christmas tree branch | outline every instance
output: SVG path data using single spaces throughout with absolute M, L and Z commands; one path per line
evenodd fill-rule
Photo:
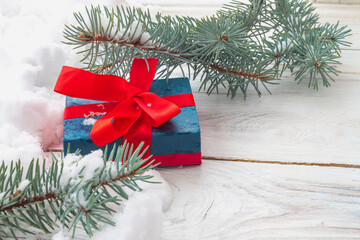
M 58 221 L 65 227 L 73 231 L 74 236 L 77 224 L 81 223 L 86 233 L 90 236 L 100 223 L 115 225 L 107 216 L 115 211 L 108 204 L 120 204 L 121 199 L 127 199 L 129 195 L 123 190 L 124 186 L 134 191 L 141 190 L 136 181 L 147 181 L 152 177 L 143 173 L 153 168 L 149 159 L 141 159 L 146 150 L 141 151 L 142 145 L 135 149 L 126 143 L 118 148 L 115 145 L 109 155 L 106 148 L 104 154 L 99 150 L 83 157 L 78 154 L 70 154 L 64 159 L 59 159 L 53 156 L 53 162 L 49 168 L 45 169 L 45 160 L 41 167 L 38 160 L 31 162 L 25 177 L 22 176 L 23 170 L 19 161 L 16 163 L 12 162 L 9 168 L 3 161 L 0 170 L 0 237 L 11 237 L 16 238 L 19 231 L 24 235 L 34 233 L 28 227 L 39 229 L 49 234 Z M 107 159 L 114 159 L 114 161 L 107 161 Z M 110 188 L 113 192 L 109 192 Z
M 82 49 L 79 53 L 84 55 L 83 61 L 86 65 L 87 70 L 103 74 L 114 74 L 124 77 L 128 76 L 133 57 L 158 58 L 158 77 L 168 77 L 178 66 L 184 72 L 182 67 L 185 63 L 188 68 L 193 70 L 193 77 L 199 76 L 202 82 L 201 86 L 209 94 L 218 89 L 219 85 L 228 88 L 228 95 L 234 97 L 239 90 L 246 96 L 248 86 L 252 86 L 259 95 L 261 94 L 260 85 L 267 89 L 266 84 L 272 84 L 288 68 L 295 77 L 295 81 L 301 82 L 305 78 L 309 78 L 309 87 L 318 88 L 318 79 L 321 78 L 324 86 L 329 86 L 329 80 L 333 80 L 329 73 L 337 74 L 336 65 L 341 64 L 333 59 L 340 57 L 340 46 L 350 46 L 344 39 L 349 36 L 349 30 L 336 24 L 327 24 L 322 25 L 318 22 L 319 17 L 311 3 L 304 0 L 250 0 L 249 4 L 233 0 L 212 16 L 196 19 L 189 17 L 172 17 L 159 14 L 152 16 L 149 12 L 139 9 L 120 6 L 112 9 L 96 7 L 86 8 L 87 17 L 83 17 L 81 13 L 76 13 L 77 26 L 70 25 L 65 27 L 64 35 L 67 40 L 66 44 L 73 44 L 75 49 Z
M 0 214 L 13 209 L 25 207 L 32 204 L 37 203 L 48 201 L 55 199 L 59 199 L 62 202 L 61 195 L 56 195 L 52 193 L 48 193 L 43 196 L 33 196 L 30 198 L 25 198 L 16 202 L 14 205 L 8 205 L 7 207 L 1 206 L 0 207 Z M 98 183 L 90 188 L 95 189 L 99 186 L 108 186 L 110 183 L 124 180 L 125 178 L 129 178 L 135 175 L 136 171 L 134 169 L 133 171 L 124 175 L 117 177 L 119 178 L 112 179 L 109 183 L 109 181 Z M 17 190 L 13 195 L 10 195 L 9 199 L 11 200 L 19 196 L 23 193 L 21 190 Z
M 114 12 L 113 16 L 108 15 L 107 20 L 101 21 L 97 20 L 93 22 L 103 23 L 108 23 L 102 26 L 105 29 L 109 25 L 114 25 L 122 19 L 121 14 L 132 12 L 125 18 L 129 21 L 116 25 L 119 26 L 112 31 L 117 34 L 102 32 L 103 36 L 99 33 L 95 33 L 95 29 L 101 29 L 101 25 L 93 29 L 87 30 L 87 28 L 71 27 L 67 26 L 65 30 L 65 37 L 70 41 L 66 43 L 77 45 L 79 47 L 83 47 L 85 42 L 92 47 L 84 51 L 89 55 L 83 59 L 91 61 L 86 62 L 88 70 L 104 74 L 116 74 L 122 76 L 128 75 L 129 71 L 128 65 L 134 56 L 149 57 L 159 58 L 159 68 L 166 66 L 163 70 L 158 71 L 159 77 L 168 77 L 174 68 L 187 64 L 189 68 L 196 69 L 200 69 L 209 67 L 218 72 L 220 75 L 225 74 L 228 79 L 228 75 L 238 75 L 243 77 L 242 82 L 248 82 L 247 77 L 256 78 L 262 74 L 240 71 L 222 66 L 216 63 L 230 52 L 232 47 L 237 51 L 246 51 L 248 45 L 247 38 L 244 27 L 227 21 L 228 16 L 221 15 L 200 20 L 186 17 L 172 17 L 157 15 L 154 22 L 149 14 L 138 9 L 134 9 L 119 7 L 110 11 L 104 7 L 104 13 Z M 93 19 L 102 14 L 101 8 L 92 8 L 90 12 L 95 12 L 88 18 Z M 135 38 L 129 37 L 130 30 L 128 34 L 126 29 L 131 29 L 135 34 Z M 80 26 L 86 25 L 84 20 L 81 20 Z M 94 63 L 94 59 L 98 59 L 100 64 Z M 263 79 L 270 79 L 272 76 L 267 76 Z M 139 31 L 135 30 L 135 25 L 140 29 Z M 209 31 L 208 27 L 213 28 L 214 31 Z M 82 16 L 78 12 L 76 16 Z M 141 20 L 141 26 L 137 25 Z M 238 58 L 237 54 L 231 54 Z M 195 71 L 194 75 L 199 74 Z M 78 20 L 83 18 L 77 17 Z

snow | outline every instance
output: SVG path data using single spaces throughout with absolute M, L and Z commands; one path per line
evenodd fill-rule
M 63 187 L 67 184 L 69 179 L 72 179 L 71 185 L 76 185 L 80 181 L 85 182 L 93 177 L 99 168 L 103 167 L 102 150 L 99 149 L 83 157 L 81 155 L 69 154 L 64 158 L 64 163 L 63 172 L 62 176 L 60 180 L 60 186 Z M 112 165 L 112 162 L 107 163 Z
M 151 184 L 143 182 L 139 184 L 144 190 L 141 192 L 130 192 L 129 201 L 124 202 L 122 211 L 113 216 L 112 220 L 116 222 L 116 227 L 105 225 L 102 231 L 95 233 L 93 240 L 111 239 L 114 235 L 118 239 L 144 240 L 151 239 L 161 239 L 161 231 L 163 216 L 163 212 L 169 207 L 172 198 L 170 186 L 165 181 L 157 171 L 152 170 L 148 174 L 155 176 L 151 181 L 162 182 L 161 184 Z
M 41 1 L 0 1 L 0 32 L 1 36 L 0 53 L 1 73 L 0 82 L 1 86 L 0 91 L 0 124 L 1 128 L 0 135 L 0 158 L 6 161 L 22 159 L 25 166 L 33 157 L 41 157 L 50 145 L 55 145 L 61 143 L 62 127 L 62 117 L 64 105 L 63 98 L 52 93 L 52 88 L 55 82 L 61 66 L 65 64 L 75 65 L 75 61 L 70 56 L 70 48 L 59 42 L 62 32 L 58 31 L 63 25 L 61 21 L 66 22 L 65 17 L 56 13 L 49 3 L 44 3 L 44 7 L 40 7 Z
M 117 226 L 102 225 L 100 231 L 96 231 L 92 239 L 96 240 L 109 239 L 114 236 L 120 240 L 153 240 L 160 239 L 162 234 L 162 230 L 164 213 L 168 208 L 172 200 L 171 188 L 168 184 L 157 171 L 152 170 L 145 174 L 155 176 L 150 180 L 158 183 L 137 182 L 143 191 L 139 192 L 135 192 L 127 189 L 123 189 L 129 194 L 129 200 L 125 201 L 119 206 L 115 206 L 117 213 L 112 216 L 111 220 L 115 222 Z M 88 155 L 83 159 L 75 155 L 68 155 L 65 159 L 64 171 L 68 173 L 63 175 L 60 184 L 62 185 L 66 184 L 69 177 L 73 178 L 73 184 L 77 184 L 80 181 L 85 181 L 90 178 L 96 170 L 104 164 L 101 157 L 102 151 L 98 150 Z M 77 204 L 83 208 L 88 204 L 81 194 L 65 200 Z M 63 240 L 71 238 L 71 233 L 65 230 L 61 230 L 51 237 L 54 240 Z M 112 163 L 107 161 L 107 165 L 111 167 Z M 81 175 L 80 170 L 85 168 Z M 76 230 L 80 231 L 81 229 Z
M 24 180 L 20 182 L 18 188 L 17 188 L 12 192 L 16 193 L 18 191 L 23 191 L 30 183 L 31 182 L 27 179 L 24 179 Z M 9 196 L 10 192 L 4 191 L 6 192 L 0 192 L 1 205 L 3 205 L 8 204 L 9 200 Z
M 168 208 L 172 200 L 171 188 L 168 184 L 157 171 L 152 170 L 147 173 L 155 177 L 150 180 L 162 183 L 156 184 L 143 182 L 139 182 L 140 187 L 144 190 L 140 192 L 126 191 L 129 195 L 129 200 L 123 202 L 121 206 L 117 207 L 118 212 L 111 217 L 111 220 L 115 222 L 117 226 L 103 225 L 100 229 L 100 231 L 95 232 L 92 239 L 96 240 L 111 239 L 115 236 L 119 240 L 154 240 L 161 239 L 164 213 Z M 70 239 L 72 233 L 65 230 L 61 230 L 53 236 L 52 240 L 61 240 Z
M 21 159 L 25 164 L 31 161 L 33 157 L 41 156 L 42 151 L 38 137 L 33 135 L 27 131 L 20 130 L 13 125 L 8 123 L 4 123 L 4 125 L 0 127 L 0 153 L 1 159 L 5 160 L 16 160 Z
M 53 88 L 63 65 L 82 67 L 79 63 L 80 56 L 73 51 L 70 46 L 62 43 L 64 24 L 74 23 L 73 11 L 84 12 L 84 6 L 101 4 L 110 7 L 130 2 L 118 0 L 77 0 L 50 1 L 42 0 L 20 0 L 14 1 L 0 0 L 0 85 L 0 159 L 8 163 L 12 160 L 21 159 L 25 169 L 33 158 L 43 158 L 50 147 L 61 144 L 63 119 L 64 97 L 53 92 Z M 116 227 L 104 226 L 102 230 L 96 234 L 96 239 L 116 235 L 118 239 L 158 239 L 161 234 L 163 212 L 171 201 L 171 194 L 167 184 L 155 170 L 150 173 L 155 175 L 157 181 L 164 182 L 160 184 L 153 184 L 143 183 L 144 192 L 129 192 L 131 198 L 123 204 L 118 213 L 114 215 L 113 220 L 118 223 Z M 76 156 L 70 155 L 65 160 L 70 162 L 66 166 L 64 177 L 73 177 L 74 181 L 78 181 L 78 168 L 70 168 L 71 164 L 76 164 L 79 168 L 86 165 L 88 170 L 84 174 L 84 179 L 92 177 L 87 173 L 94 172 L 99 164 L 103 164 L 100 151 L 96 151 L 82 159 Z M 52 236 L 54 240 L 69 239 L 69 235 L 65 229 Z M 144 33 L 139 40 L 144 41 L 149 39 L 148 34 Z M 141 8 L 141 3 L 131 0 L 131 4 Z M 88 118 L 83 124 L 93 124 L 93 118 Z M 29 182 L 23 181 L 18 188 L 25 188 Z M 141 27 L 135 31 L 135 37 L 140 35 Z M 78 204 L 87 204 L 80 199 Z
M 70 240 L 71 238 L 71 237 L 68 233 L 68 236 L 66 232 L 67 231 L 61 230 L 52 237 L 52 240 Z
M 21 182 L 20 183 L 17 189 L 21 191 L 23 191 L 30 183 L 31 182 L 27 179 L 26 179 Z
M 151 40 L 150 39 L 150 35 L 148 32 L 144 32 L 142 24 L 138 21 L 134 21 L 128 31 L 125 32 L 125 29 L 123 29 L 117 33 L 115 34 L 113 38 L 117 41 L 125 40 L 130 42 L 134 42 L 138 41 L 142 44 L 145 45 L 150 46 L 153 44 Z
M 74 23 L 75 19 L 72 15 L 74 11 L 84 12 L 84 6 L 96 5 L 101 4 L 111 7 L 121 4 L 129 5 L 127 1 L 115 0 L 102 1 L 98 0 L 88 0 L 74 1 L 70 0 L 56 1 L 35 0 L 31 1 L 22 0 L 14 1 L 0 0 L 0 68 L 1 72 L 0 83 L 0 125 L 2 129 L 28 135 L 22 145 L 29 145 L 29 136 L 34 137 L 31 143 L 37 151 L 31 151 L 34 157 L 40 157 L 51 146 L 61 144 L 62 128 L 62 120 L 64 105 L 64 97 L 58 94 L 54 94 L 52 90 L 63 65 L 79 67 L 80 56 L 73 51 L 71 46 L 61 43 L 64 28 L 64 24 Z M 10 134 L 8 139 L 0 140 L 0 152 L 5 153 L 0 155 L 1 159 L 8 161 L 27 155 L 28 149 L 23 147 L 21 151 L 14 150 L 14 146 L 9 143 L 14 140 L 22 143 L 20 138 L 14 134 Z M 131 1 L 131 6 L 142 7 L 141 3 L 137 1 Z M 138 37 L 142 28 L 140 24 L 134 37 Z M 144 41 L 148 40 L 148 35 L 144 34 Z
M 91 118 L 85 118 L 83 122 L 83 125 L 94 125 L 94 123 L 95 123 L 97 119 Z

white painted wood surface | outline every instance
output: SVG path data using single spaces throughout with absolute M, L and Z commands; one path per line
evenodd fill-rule
M 340 0 L 340 4 L 360 4 L 360 0 Z
M 318 3 L 327 3 L 340 4 L 340 0 L 313 0 L 313 2 Z
M 325 3 L 340 4 L 351 4 L 355 5 L 356 4 L 360 4 L 360 0 L 311 0 L 314 1 L 316 3 Z
M 173 193 L 173 202 L 165 214 L 163 240 L 202 239 L 327 239 L 360 239 L 360 169 L 305 166 L 288 166 L 269 164 L 262 164 L 216 161 L 204 161 L 203 166 L 191 166 L 180 168 L 163 168 L 159 169 L 163 177 L 170 183 Z

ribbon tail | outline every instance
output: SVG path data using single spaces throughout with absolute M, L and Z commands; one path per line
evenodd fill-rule
M 146 113 L 142 112 L 142 113 L 138 120 L 130 127 L 129 131 L 125 134 L 123 138 L 124 140 L 126 139 L 129 143 L 134 145 L 135 148 L 138 147 L 141 142 L 144 142 L 144 146 L 148 148 L 142 158 L 146 158 L 150 156 L 150 147 L 152 136 L 152 132 L 151 119 Z

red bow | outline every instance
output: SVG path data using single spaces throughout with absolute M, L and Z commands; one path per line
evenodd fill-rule
M 130 74 L 130 82 L 118 76 L 112 75 L 100 75 L 76 68 L 64 66 L 57 81 L 54 91 L 68 96 L 103 101 L 121 101 L 117 106 L 95 122 L 90 134 L 92 140 L 98 146 L 102 146 L 112 142 L 121 137 L 136 145 L 143 141 L 149 146 L 151 142 L 152 127 L 157 127 L 166 122 L 181 112 L 180 108 L 176 105 L 148 91 L 153 80 L 158 59 L 147 59 L 148 67 L 144 59 L 134 58 Z

